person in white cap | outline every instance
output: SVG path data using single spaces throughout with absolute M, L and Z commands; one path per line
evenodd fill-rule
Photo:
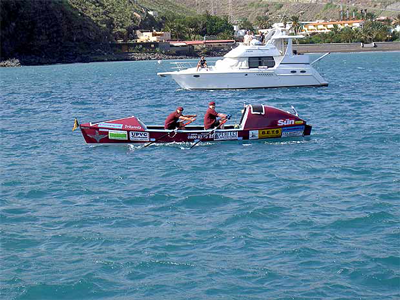
M 218 127 L 220 124 L 220 120 L 217 120 L 217 117 L 224 119 L 228 118 L 227 117 L 227 115 L 221 113 L 217 113 L 215 110 L 215 102 L 213 101 L 211 102 L 209 102 L 209 108 L 208 108 L 204 117 L 204 126 L 205 130 L 212 128 Z

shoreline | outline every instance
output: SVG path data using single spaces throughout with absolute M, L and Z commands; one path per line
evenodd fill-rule
M 337 43 L 315 44 L 293 44 L 293 49 L 296 50 L 300 53 L 324 53 L 328 52 L 335 53 L 348 53 L 355 52 L 353 53 L 362 52 L 391 52 L 400 51 L 400 42 L 375 42 L 376 47 L 368 47 L 368 45 L 364 45 L 364 47 L 361 47 L 361 43 Z
M 94 55 L 84 55 L 76 57 L 72 59 L 60 59 L 58 60 L 54 58 L 50 59 L 33 57 L 25 57 L 21 58 L 22 62 L 18 59 L 14 58 L 3 61 L 0 62 L 0 67 L 10 67 L 33 66 L 63 64 L 101 62 L 126 61 L 164 60 L 194 59 L 199 57 L 201 55 L 197 53 L 191 56 L 189 55 L 172 55 L 157 53 L 120 53 L 116 54 Z M 340 43 L 318 44 L 293 44 L 293 49 L 301 54 L 320 53 L 352 53 L 375 52 L 395 52 L 400 51 L 400 42 L 376 42 L 375 47 L 367 46 L 361 47 L 361 43 Z M 232 49 L 230 47 L 225 50 L 209 53 L 206 57 L 221 57 Z

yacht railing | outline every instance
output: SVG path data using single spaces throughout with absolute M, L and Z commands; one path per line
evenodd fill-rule
M 173 65 L 172 69 L 175 69 L 180 71 L 183 70 L 190 68 L 193 68 L 197 66 L 198 65 L 192 62 L 171 62 L 172 66 Z

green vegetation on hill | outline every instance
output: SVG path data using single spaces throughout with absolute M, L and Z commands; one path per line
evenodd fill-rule
M 300 43 L 305 44 L 332 43 L 346 43 L 361 42 L 366 43 L 388 41 L 394 41 L 399 39 L 399 33 L 395 31 L 391 32 L 389 26 L 375 21 L 366 21 L 362 29 L 353 29 L 346 27 L 340 30 L 336 25 L 331 32 L 312 35 L 300 40 Z
M 178 1 L 172 0 L 136 0 L 136 2 L 140 4 L 140 6 L 149 10 L 157 11 L 157 12 L 162 14 L 165 13 L 173 13 L 180 14 L 188 16 L 194 15 L 197 13 L 190 7 L 175 3 Z
M 69 0 L 69 2 L 80 14 L 89 17 L 98 26 L 106 30 L 116 39 L 125 39 L 131 37 L 133 31 L 135 27 L 139 26 L 142 20 L 142 16 L 135 12 L 141 10 L 139 6 L 128 1 L 124 0 L 105 0 L 101 1 L 93 0 L 88 0 L 84 1 L 78 0 Z
M 111 33 L 115 40 L 122 40 L 126 41 L 135 39 L 135 29 L 156 30 L 163 30 L 170 31 L 174 39 L 191 39 L 199 36 L 210 35 L 215 35 L 232 36 L 233 32 L 233 27 L 229 23 L 226 17 L 211 16 L 210 14 L 197 15 L 191 10 L 168 0 L 156 0 L 152 1 L 146 0 L 137 1 L 125 0 L 88 0 L 84 1 L 78 0 L 68 0 L 78 11 L 92 19 L 97 25 L 106 29 Z M 150 11 L 158 12 L 158 16 L 153 16 Z
M 177 12 L 178 14 L 195 15 L 191 10 L 168 0 L 156 0 L 152 1 L 140 0 L 135 1 L 131 0 L 68 0 L 77 11 L 93 20 L 96 24 L 111 33 L 115 40 L 131 40 L 135 38 L 135 30 L 139 29 L 156 30 L 160 30 L 163 26 L 165 20 L 165 16 Z M 154 11 L 158 13 L 160 17 L 155 17 L 148 11 Z
M 173 14 L 166 15 L 165 21 L 163 29 L 172 33 L 172 37 L 176 39 L 184 40 L 201 39 L 205 36 L 216 36 L 221 39 L 231 39 L 233 36 L 233 26 L 229 22 L 227 17 L 223 17 L 213 16 L 207 13 L 202 15 L 189 16 L 185 16 Z

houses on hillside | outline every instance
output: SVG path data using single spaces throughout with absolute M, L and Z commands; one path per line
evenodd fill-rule
M 157 51 L 162 53 L 166 53 L 182 55 L 193 55 L 193 53 L 203 51 L 220 52 L 232 47 L 237 41 L 242 42 L 247 35 L 259 39 L 270 31 L 271 28 L 265 29 L 259 28 L 252 33 L 236 25 L 234 27 L 235 32 L 233 40 L 220 40 L 215 36 L 204 36 L 203 39 L 195 41 L 177 41 L 172 39 L 171 32 L 167 32 L 144 30 L 136 30 L 137 39 L 129 41 L 117 41 L 113 46 L 121 52 L 150 51 Z M 273 23 L 272 28 L 279 28 L 285 30 L 288 34 L 315 35 L 313 34 L 328 33 L 337 30 L 339 31 L 345 28 L 356 29 L 362 29 L 366 20 L 350 20 L 332 21 L 318 20 L 309 22 L 289 22 Z M 375 20 L 387 24 L 395 24 L 392 18 L 379 18 Z M 392 27 L 391 32 L 396 31 L 400 31 L 400 25 Z
M 336 21 L 324 22 L 326 21 L 317 22 L 303 23 L 301 33 L 309 34 L 318 33 L 326 33 L 332 31 L 335 27 L 340 30 L 344 28 L 348 27 L 352 29 L 358 28 L 362 28 L 364 21 L 365 20 L 348 20 L 344 21 Z
M 336 21 L 332 21 L 316 20 L 318 21 L 300 22 L 296 26 L 291 22 L 286 22 L 274 23 L 270 28 L 279 28 L 288 32 L 288 33 L 295 32 L 294 27 L 298 27 L 296 29 L 296 34 L 309 35 L 321 33 L 328 33 L 336 28 L 340 30 L 347 27 L 353 29 L 358 28 L 362 28 L 365 21 L 363 20 L 354 20 Z M 241 29 L 235 31 L 235 37 L 242 37 L 246 34 L 246 30 Z M 265 34 L 271 29 L 260 29 L 255 30 L 259 33 L 263 32 Z
M 137 30 L 136 33 L 137 37 L 138 37 L 136 42 L 140 43 L 143 42 L 163 42 L 171 40 L 171 33 L 169 32 L 146 31 L 143 30 Z

